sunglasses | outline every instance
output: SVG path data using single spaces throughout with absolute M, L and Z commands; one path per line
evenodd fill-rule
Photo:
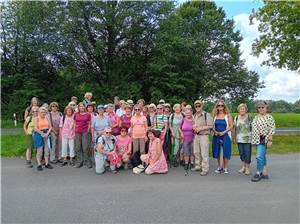
M 106 132 L 106 134 L 111 134 L 113 132 Z
M 160 109 L 164 109 L 162 108 L 156 108 L 160 110 Z
M 135 109 L 135 111 L 140 111 L 140 109 Z
M 266 107 L 258 107 L 258 109 L 264 109 Z
M 122 132 L 128 132 L 124 129 L 122 130 L 120 131 Z
M 201 105 L 196 105 L 195 108 L 201 108 Z
M 224 105 L 217 105 L 217 107 L 224 107 Z
M 34 112 L 39 112 L 37 111 L 31 111 Z

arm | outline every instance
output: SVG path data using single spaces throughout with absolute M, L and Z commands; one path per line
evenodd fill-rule
M 26 120 L 27 116 L 28 118 L 29 113 L 26 108 L 24 115 L 24 120 Z
M 28 122 L 28 119 L 26 119 L 23 125 L 23 129 L 26 135 L 27 133 L 27 128 L 26 128 L 28 124 L 29 120 Z
M 132 152 L 131 148 L 132 150 L 132 143 L 130 140 L 130 143 L 128 145 L 128 149 L 126 153 L 126 154 L 131 155 L 131 150 Z

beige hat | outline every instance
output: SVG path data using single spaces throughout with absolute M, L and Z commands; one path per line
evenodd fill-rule
M 165 103 L 164 106 L 164 107 L 168 107 L 171 108 L 171 105 L 169 103 Z
M 149 106 L 149 108 L 153 108 L 156 109 L 156 105 L 153 103 L 152 102 Z
M 133 100 L 129 100 L 131 99 L 127 100 L 127 102 L 129 105 L 133 105 L 134 104 Z
M 159 100 L 159 104 L 165 104 L 165 100 L 161 99 Z
M 194 105 L 199 104 L 201 104 L 202 106 L 202 104 L 201 100 L 196 100 L 194 103 Z

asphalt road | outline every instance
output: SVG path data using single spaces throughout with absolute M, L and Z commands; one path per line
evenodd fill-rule
M 172 168 L 168 174 L 147 176 L 145 174 L 135 175 L 128 171 L 123 171 L 117 174 L 107 173 L 103 175 L 96 175 L 93 171 L 86 168 L 60 167 L 56 166 L 53 170 L 46 170 L 39 172 L 35 169 L 24 168 L 24 161 L 17 159 L 2 159 L 2 223 L 299 223 L 299 178 L 299 154 L 291 154 L 287 155 L 273 155 L 268 157 L 270 179 L 253 184 L 248 177 L 237 173 L 240 164 L 239 157 L 234 157 L 231 161 L 231 171 L 230 175 L 220 174 L 214 174 L 213 170 L 216 166 L 216 162 L 211 160 L 211 170 L 208 176 L 203 177 L 196 173 L 185 176 L 182 168 Z M 257 163 L 253 162 L 252 167 Z

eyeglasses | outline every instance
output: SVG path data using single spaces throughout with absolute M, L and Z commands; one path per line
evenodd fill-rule
M 140 109 L 135 109 L 135 111 L 140 111 Z
M 122 132 L 127 132 L 125 129 L 123 130 L 120 131 Z
M 55 105 L 51 106 L 54 107 L 58 107 Z
M 35 111 L 31 111 L 34 112 L 39 112 L 37 110 Z
M 266 107 L 258 107 L 258 109 L 264 109 Z
M 159 110 L 163 108 L 157 108 Z
M 217 107 L 224 107 L 224 105 L 217 105 Z
M 201 105 L 196 105 L 195 108 L 201 108 Z
M 111 134 L 113 132 L 106 132 L 106 134 Z

